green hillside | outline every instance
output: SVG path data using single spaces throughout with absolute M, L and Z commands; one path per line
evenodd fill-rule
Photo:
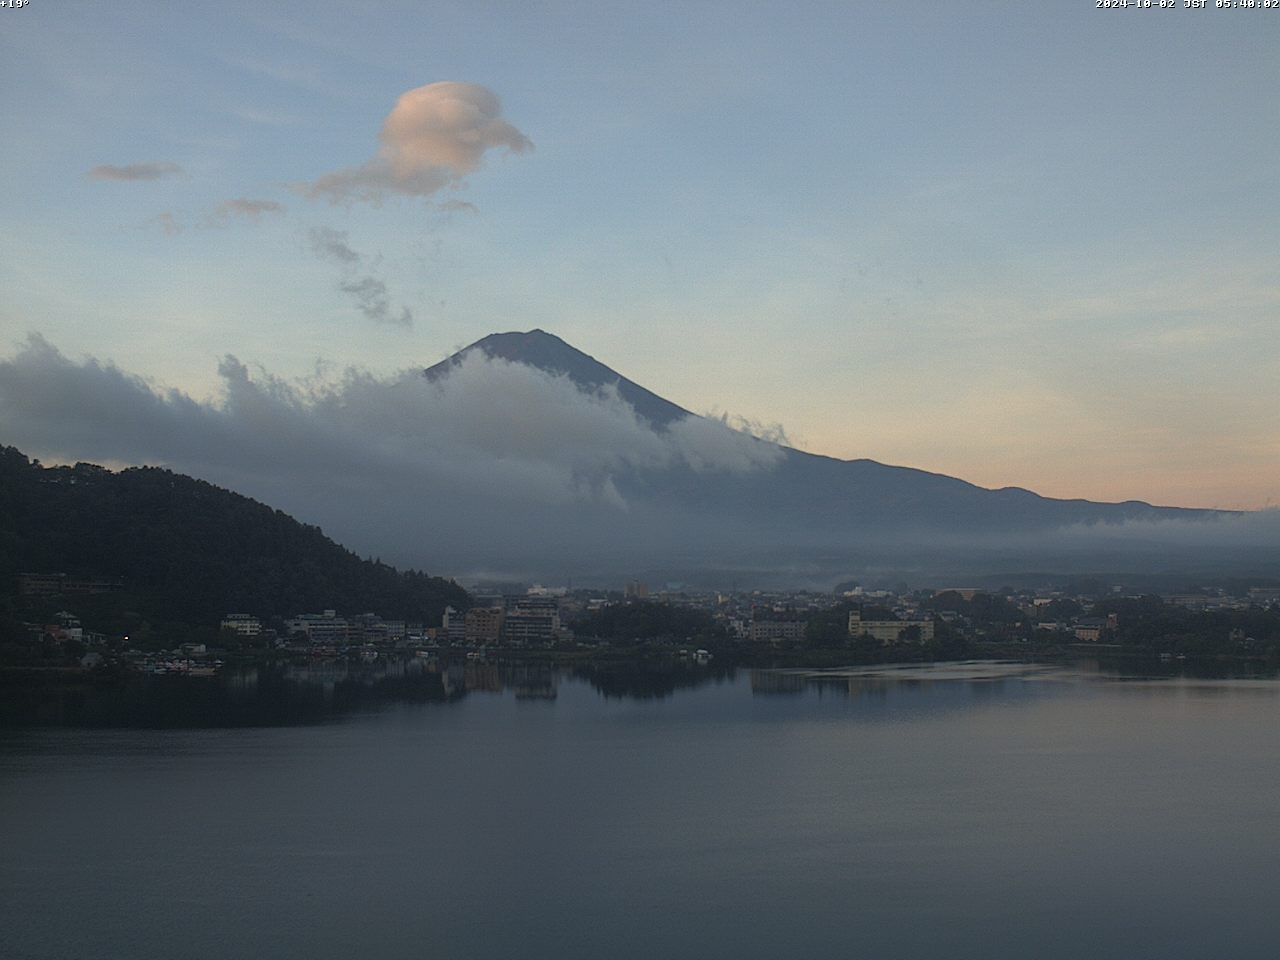
M 202 632 L 233 610 L 268 618 L 333 608 L 345 613 L 374 612 L 386 617 L 437 624 L 445 605 L 468 606 L 466 591 L 451 581 L 361 558 L 326 537 L 322 531 L 251 499 L 200 480 L 156 468 L 136 468 L 115 472 L 83 462 L 72 467 L 43 467 L 12 447 L 0 447 L 0 590 L 10 617 L 40 616 L 55 599 L 19 596 L 19 573 L 65 573 L 69 579 L 94 578 L 120 581 L 122 588 L 107 593 L 66 595 L 57 601 L 80 616 L 86 628 L 110 632 L 163 632 L 168 636 Z

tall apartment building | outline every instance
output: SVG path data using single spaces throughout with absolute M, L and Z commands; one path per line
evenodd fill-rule
M 514 645 L 544 644 L 553 641 L 561 628 L 557 598 L 549 596 L 525 596 L 517 599 L 512 608 L 506 612 L 502 630 L 504 639 Z
M 466 612 L 464 622 L 464 632 L 466 643 L 495 643 L 501 638 L 505 619 L 505 610 L 500 606 L 493 607 L 474 607 Z

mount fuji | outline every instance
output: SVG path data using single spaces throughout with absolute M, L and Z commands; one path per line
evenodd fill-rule
M 868 459 L 840 460 L 745 436 L 759 454 L 749 469 L 699 468 L 687 458 L 658 466 L 621 466 L 608 477 L 624 506 L 602 523 L 597 515 L 583 543 L 574 544 L 579 526 L 566 522 L 562 535 L 542 545 L 544 558 L 572 555 L 579 550 L 595 564 L 629 569 L 764 568 L 794 571 L 866 566 L 955 570 L 1124 566 L 1159 566 L 1171 558 L 1168 546 L 1145 535 L 1169 525 L 1194 527 L 1233 516 L 1229 512 L 1156 506 L 1142 501 L 1112 503 L 1046 497 L 1022 488 L 987 489 L 954 477 Z M 698 415 L 632 381 L 552 334 L 536 330 L 491 334 L 423 371 L 428 382 L 444 384 L 468 363 L 480 360 L 513 372 L 525 367 L 574 386 L 581 395 L 625 403 L 641 427 L 661 437 L 689 431 L 694 425 L 722 423 Z

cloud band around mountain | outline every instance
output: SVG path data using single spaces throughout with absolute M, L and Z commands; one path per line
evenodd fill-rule
M 314 486 L 326 479 L 357 488 L 378 489 L 394 479 L 417 497 L 463 493 L 534 505 L 588 503 L 627 509 L 614 478 L 629 472 L 681 465 L 698 472 L 742 473 L 771 468 L 782 459 L 781 449 L 712 420 L 692 417 L 657 433 L 612 389 L 586 394 L 566 377 L 474 353 L 440 381 L 431 383 L 416 370 L 384 378 L 352 369 L 336 382 L 298 386 L 265 373 L 253 378 L 244 364 L 229 355 L 219 366 L 224 395 L 220 402 L 199 402 L 177 390 L 157 392 L 142 379 L 93 358 L 77 363 L 35 334 L 14 357 L 0 361 L 0 430 L 5 437 L 39 456 L 164 464 L 252 492 L 254 477 L 270 476 L 273 485 Z
M 918 527 L 879 529 L 837 523 L 816 508 L 808 517 L 778 522 L 786 498 L 744 515 L 738 499 L 747 485 L 779 483 L 795 464 L 782 447 L 732 429 L 720 420 L 689 416 L 656 431 L 611 387 L 585 391 L 567 377 L 472 351 L 434 383 L 415 370 L 383 378 L 354 368 L 337 379 L 297 384 L 251 369 L 230 355 L 221 362 L 222 397 L 201 402 L 178 390 L 160 390 L 108 362 L 72 360 L 37 335 L 14 355 L 0 361 L 0 438 L 41 459 L 163 465 L 221 484 L 323 525 L 341 541 L 410 563 L 493 565 L 493 569 L 590 569 L 652 563 L 748 562 L 776 571 L 792 556 L 843 568 L 876 550 L 901 562 L 962 556 L 970 564 L 1014 554 L 1083 564 L 1100 555 L 1164 563 L 1172 552 L 1202 560 L 1214 549 L 1274 557 L 1280 512 L 1005 531 Z

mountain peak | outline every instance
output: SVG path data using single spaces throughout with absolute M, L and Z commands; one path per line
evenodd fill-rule
M 490 358 L 528 365 L 551 374 L 568 376 L 582 391 L 593 392 L 608 386 L 616 388 L 619 395 L 631 405 L 638 415 L 660 429 L 675 421 L 691 415 L 689 411 L 647 390 L 551 333 L 536 328 L 525 332 L 514 331 L 490 334 L 424 371 L 428 380 L 434 381 L 445 376 L 473 351 L 478 350 Z

